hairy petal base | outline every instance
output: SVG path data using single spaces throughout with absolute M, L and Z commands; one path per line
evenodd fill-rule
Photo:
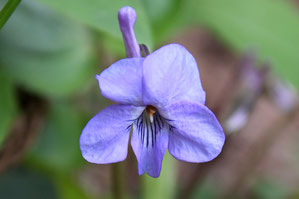
M 155 113 L 152 120 L 147 116 L 149 115 L 145 112 L 133 123 L 133 132 L 131 140 L 131 144 L 134 152 L 138 161 L 138 171 L 139 175 L 146 173 L 153 177 L 159 177 L 162 165 L 162 161 L 168 144 L 168 126 L 158 112 Z

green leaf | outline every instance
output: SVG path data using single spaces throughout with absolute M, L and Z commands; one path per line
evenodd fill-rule
M 80 21 L 94 28 L 99 31 L 109 34 L 114 37 L 121 39 L 121 35 L 117 18 L 118 10 L 122 7 L 128 5 L 132 7 L 136 10 L 138 16 L 135 27 L 136 36 L 139 43 L 143 43 L 147 45 L 151 48 L 152 44 L 151 31 L 150 27 L 149 22 L 146 16 L 142 5 L 140 1 L 136 0 L 73 0 L 39 0 L 39 1 L 51 6 L 59 11 Z
M 56 171 L 62 171 L 69 172 L 74 169 L 80 166 L 83 159 L 79 147 L 79 138 L 82 130 L 84 126 L 80 113 L 71 105 L 64 103 L 57 102 L 51 106 L 51 110 L 47 119 L 45 126 L 30 155 L 29 159 L 42 167 Z
M 259 179 L 259 180 L 252 188 L 253 195 L 256 196 L 253 198 L 262 199 L 280 199 L 287 198 L 288 194 L 288 192 L 285 186 L 285 185 L 280 184 L 274 180 L 271 181 L 270 179 Z
M 78 185 L 78 180 L 74 179 L 74 176 L 65 175 L 64 173 L 58 173 L 57 175 L 53 176 L 53 181 L 57 188 L 56 188 L 59 195 L 61 199 L 92 199 L 92 198 L 89 194 L 85 193 L 82 189 L 83 188 Z
M 17 108 L 15 97 L 15 92 L 12 81 L 8 78 L 7 78 L 5 74 L 0 70 L 0 149 L 4 139 L 9 132 L 11 126 L 14 118 L 16 116 Z
M 1 175 L 0 182 L 0 198 L 7 199 L 21 199 L 19 198 L 26 199 L 58 199 L 58 195 L 50 179 L 45 176 L 39 174 L 39 173 L 27 169 L 21 168 L 11 170 Z
M 219 188 L 215 185 L 208 182 L 204 182 L 206 183 L 199 183 L 199 185 L 192 195 L 191 199 L 199 199 L 203 198 L 204 199 L 215 199 L 220 198 L 219 195 Z
M 30 0 L 22 2 L 9 21 L 0 33 L 0 65 L 3 66 L 5 72 L 13 78 L 19 84 L 29 89 L 42 94 L 50 96 L 64 96 L 72 93 L 81 88 L 90 77 L 95 65 L 94 60 L 93 49 L 91 42 L 89 33 L 80 25 L 55 13 L 44 6 Z
M 7 1 L 4 7 L 1 9 L 0 14 L 0 29 L 2 28 L 9 18 L 13 12 L 20 2 L 22 0 L 7 0 Z
M 223 39 L 236 50 L 243 51 L 247 50 L 252 47 L 256 49 L 259 55 L 262 60 L 268 60 L 272 61 L 276 73 L 278 73 L 298 87 L 299 87 L 299 58 L 298 54 L 299 48 L 299 19 L 298 10 L 287 1 L 279 0 L 228 0 L 224 1 L 218 0 L 192 0 L 192 4 L 188 4 L 185 11 L 186 14 L 190 13 L 189 19 L 196 19 L 214 31 Z
M 143 180 L 143 193 L 144 199 L 150 199 L 154 198 L 161 199 L 159 198 L 168 199 L 175 198 L 176 190 L 176 160 L 167 152 L 166 152 L 163 160 L 163 164 L 160 177 L 158 178 L 153 178 L 145 174 L 142 176 Z
M 167 40 L 169 40 L 169 37 L 175 35 L 179 31 L 186 27 L 188 25 L 190 25 L 190 19 L 185 17 L 186 14 L 183 9 L 186 2 L 186 0 L 162 0 L 164 1 L 158 0 L 141 0 L 144 2 L 145 8 L 150 20 L 153 33 L 154 43 L 163 43 Z
M 161 21 L 170 11 L 177 1 L 178 0 L 162 0 L 164 1 L 158 0 L 142 0 L 144 3 L 146 11 L 147 12 L 151 22 L 153 23 Z

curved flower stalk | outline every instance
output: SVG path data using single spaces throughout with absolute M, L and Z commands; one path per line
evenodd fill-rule
M 91 163 L 104 164 L 122 161 L 126 159 L 131 128 L 133 128 L 131 144 L 138 161 L 138 171 L 139 175 L 146 173 L 153 177 L 158 177 L 160 174 L 163 156 L 168 146 L 170 154 L 179 160 L 198 163 L 212 160 L 221 152 L 225 137 L 222 129 L 214 114 L 205 106 L 205 93 L 201 84 L 198 68 L 194 57 L 182 46 L 178 44 L 169 44 L 155 51 L 144 58 L 137 57 L 122 59 L 113 64 L 99 75 L 96 75 L 102 95 L 120 104 L 110 106 L 101 111 L 89 121 L 83 130 L 80 139 L 80 147 L 84 158 Z

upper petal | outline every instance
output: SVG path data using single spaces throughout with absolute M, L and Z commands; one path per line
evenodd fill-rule
M 168 144 L 168 127 L 163 118 L 159 114 L 155 114 L 152 121 L 147 117 L 147 113 L 143 113 L 143 115 L 134 122 L 133 127 L 133 132 L 131 140 L 131 144 L 134 152 L 136 156 L 138 163 L 138 171 L 139 175 L 146 173 L 153 177 L 159 177 L 162 165 L 162 161 Z
M 168 121 L 171 127 L 171 131 L 169 133 L 169 144 L 168 146 L 170 154 L 171 154 L 177 159 L 190 162 L 204 162 L 209 161 L 213 159 L 218 156 L 222 149 L 225 139 L 225 135 L 218 121 L 215 116 L 206 106 L 199 104 L 187 102 L 180 102 L 171 105 L 167 107 L 161 112 L 164 117 L 169 119 Z
M 112 163 L 121 161 L 125 159 L 127 155 L 128 144 L 132 121 L 138 117 L 143 111 L 144 107 L 138 107 L 127 105 L 113 105 L 106 108 L 100 112 L 89 121 L 83 130 L 80 139 L 80 147 L 83 157 L 88 161 L 92 163 L 104 164 L 108 163 Z
M 205 93 L 202 86 L 196 61 L 187 49 L 181 45 L 177 44 L 169 44 L 155 51 L 146 57 L 143 63 L 143 100 L 146 105 L 150 104 L 159 108 L 160 108 L 173 103 L 184 100 L 191 101 L 203 104 L 205 103 Z
M 96 75 L 97 80 L 98 78 L 100 88 L 103 96 L 104 96 L 112 100 L 121 104 L 125 104 L 142 105 L 142 65 L 144 58 L 128 58 L 117 61 L 113 64 L 102 72 L 100 75 Z

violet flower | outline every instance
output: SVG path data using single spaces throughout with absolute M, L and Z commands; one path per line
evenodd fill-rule
M 131 129 L 133 128 L 131 144 L 138 161 L 138 171 L 139 175 L 146 173 L 153 177 L 158 177 L 160 174 L 163 156 L 167 148 L 172 156 L 179 160 L 198 163 L 212 160 L 221 152 L 225 137 L 222 129 L 214 114 L 204 105 L 206 96 L 201 84 L 198 68 L 194 57 L 182 46 L 178 44 L 169 44 L 155 51 L 144 58 L 138 57 L 122 59 L 113 64 L 99 75 L 95 75 L 103 96 L 120 104 L 110 106 L 101 111 L 89 121 L 83 130 L 80 139 L 80 147 L 84 158 L 91 163 L 104 164 L 122 161 L 126 158 Z

